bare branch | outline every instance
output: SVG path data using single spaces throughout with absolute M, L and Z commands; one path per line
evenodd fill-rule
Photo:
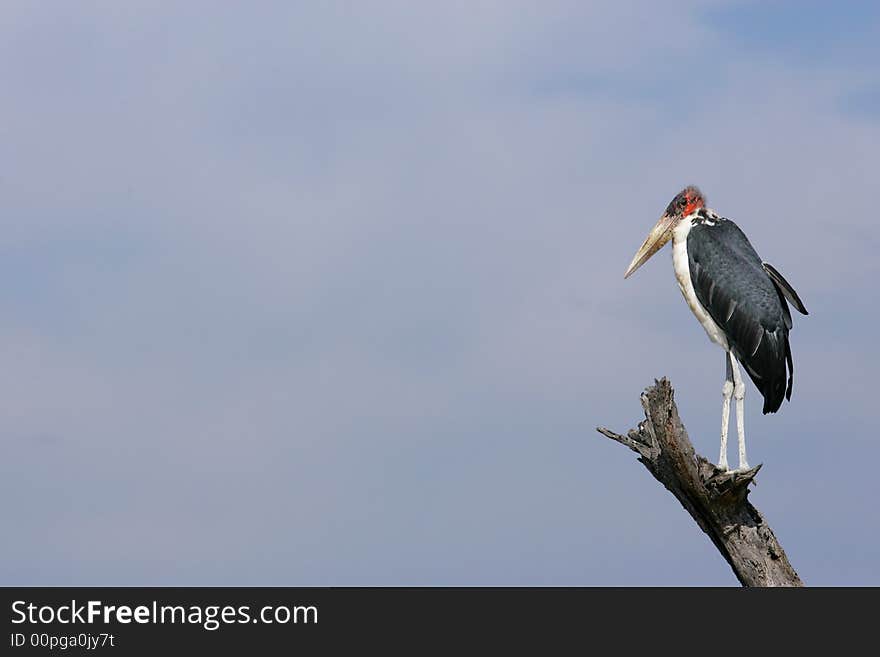
M 803 586 L 802 581 L 790 564 L 783 549 L 761 514 L 748 500 L 748 488 L 762 465 L 743 472 L 722 472 L 706 459 L 696 453 L 679 416 L 670 382 L 663 377 L 640 396 L 646 419 L 625 436 L 602 428 L 596 429 L 603 435 L 628 447 L 639 454 L 639 459 L 652 475 L 674 495 L 708 536 L 728 563 L 743 586 Z

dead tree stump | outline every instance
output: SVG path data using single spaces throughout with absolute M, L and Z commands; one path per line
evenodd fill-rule
M 667 488 L 690 514 L 727 561 L 743 586 L 803 586 L 803 582 L 790 564 L 784 551 L 760 512 L 748 500 L 748 488 L 762 465 L 757 466 L 743 472 L 724 473 L 704 458 L 696 453 L 679 416 L 670 382 L 663 377 L 640 396 L 646 419 L 625 436 L 600 427 L 597 431 L 639 453 L 639 460 L 657 480 Z

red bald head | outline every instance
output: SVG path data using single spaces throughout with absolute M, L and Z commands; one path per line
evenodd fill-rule
M 688 186 L 675 196 L 665 211 L 668 216 L 684 217 L 689 215 L 698 209 L 705 206 L 705 199 L 699 189 L 695 186 Z

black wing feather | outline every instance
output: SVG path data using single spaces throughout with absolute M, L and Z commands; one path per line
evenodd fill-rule
M 805 315 L 809 314 L 797 293 L 782 275 L 773 266 L 768 263 L 764 262 L 762 266 L 776 286 L 785 297 L 801 314 Z
M 763 413 L 777 412 L 783 400 L 791 395 L 793 369 L 788 335 L 792 319 L 785 299 L 789 297 L 799 310 L 804 307 L 790 285 L 779 275 L 780 284 L 765 266 L 746 237 L 733 221 L 720 220 L 714 223 L 697 223 L 688 234 L 687 247 L 691 277 L 697 298 L 725 334 L 731 349 L 764 398 Z

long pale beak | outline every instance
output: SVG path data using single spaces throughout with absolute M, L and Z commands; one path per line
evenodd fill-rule
M 675 221 L 675 217 L 664 214 L 652 229 L 644 242 L 637 252 L 625 273 L 624 278 L 628 278 L 633 273 L 670 240 L 672 235 L 672 228 Z

